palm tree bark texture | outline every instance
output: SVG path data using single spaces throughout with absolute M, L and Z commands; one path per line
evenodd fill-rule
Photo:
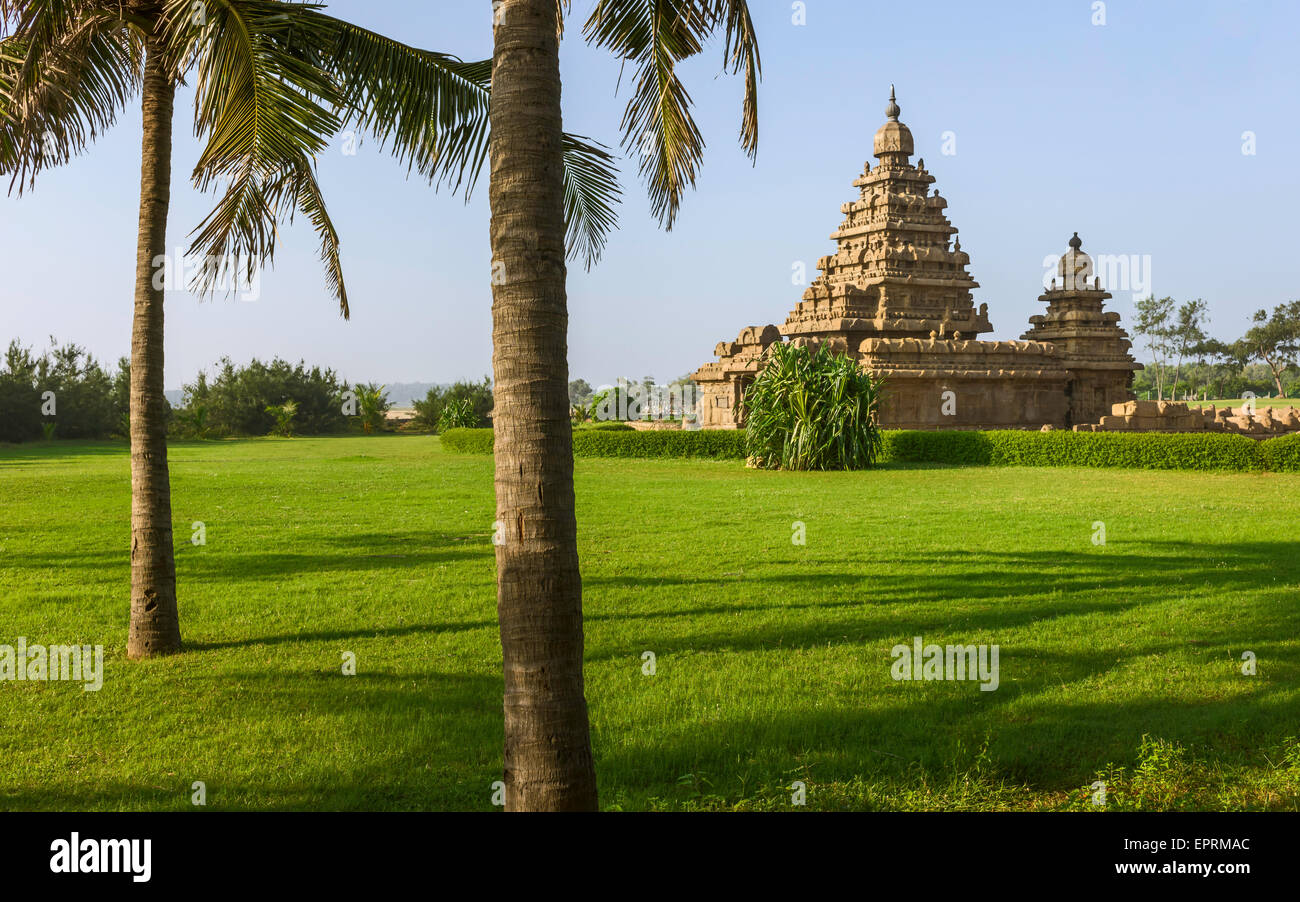
M 568 407 L 566 256 L 558 18 L 557 0 L 508 0 L 497 9 L 490 109 L 490 187 L 495 398 L 495 486 L 502 543 L 497 546 L 498 606 L 503 657 L 505 734 L 504 759 L 506 809 L 514 811 L 596 810 L 597 794 L 584 689 L 582 604 L 574 497 L 572 438 Z
M 131 528 L 131 606 L 127 653 L 133 659 L 178 652 L 181 647 L 177 603 L 170 488 L 168 471 L 164 385 L 164 291 L 156 277 L 155 261 L 166 254 L 166 228 L 170 198 L 171 160 L 175 85 L 167 69 L 162 38 L 155 36 L 147 40 L 142 96 L 143 124 L 141 185 L 130 379 L 130 428 L 132 495 Z

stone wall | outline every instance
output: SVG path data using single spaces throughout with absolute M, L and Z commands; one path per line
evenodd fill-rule
M 1074 431 L 1107 432 L 1209 432 L 1232 433 L 1264 438 L 1300 431 L 1300 411 L 1294 407 L 1278 408 L 1264 406 L 1232 408 L 1201 407 L 1189 408 L 1186 403 L 1165 401 L 1130 401 L 1113 406 L 1111 415 L 1102 417 L 1099 423 L 1076 425 Z
M 982 341 L 901 339 L 867 339 L 860 343 L 858 358 L 862 368 L 885 380 L 878 420 L 885 429 L 981 429 L 1038 428 L 1044 425 L 1064 426 L 1067 412 L 1065 388 L 1068 376 L 1051 344 L 1026 341 Z

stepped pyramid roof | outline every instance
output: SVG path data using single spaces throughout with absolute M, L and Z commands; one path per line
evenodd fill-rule
M 781 330 L 785 335 L 825 338 L 840 332 L 850 339 L 908 337 L 952 337 L 957 331 L 967 338 L 993 330 L 987 318 L 987 304 L 976 311 L 971 291 L 979 287 L 967 270 L 970 261 L 944 211 L 948 203 L 932 186 L 937 179 L 926 170 L 923 158 L 913 164 L 914 141 L 910 130 L 899 119 L 900 111 L 892 85 L 886 123 L 876 132 L 872 151 L 878 162 L 874 169 L 869 161 L 853 185 L 859 189 L 859 197 L 840 206 L 845 219 L 831 237 L 837 244 L 836 252 L 817 261 L 820 275 L 812 282 Z

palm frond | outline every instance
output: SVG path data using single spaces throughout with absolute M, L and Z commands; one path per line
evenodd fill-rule
M 320 61 L 334 41 L 334 27 L 317 14 L 315 6 L 278 0 L 208 0 L 202 17 L 194 16 L 190 0 L 167 0 L 166 18 L 169 42 L 184 66 L 191 60 L 197 71 L 195 134 L 208 138 L 191 178 L 201 191 L 222 183 L 226 188 L 215 209 L 192 234 L 191 252 L 204 259 L 191 288 L 203 294 L 235 287 L 221 283 L 235 261 L 251 280 L 258 266 L 273 261 L 279 222 L 300 211 L 312 221 L 321 240 L 328 284 L 346 318 L 350 313 L 338 252 L 338 235 L 327 213 L 311 163 L 341 126 L 338 87 Z
M 401 162 L 438 186 L 446 183 L 470 196 L 486 157 L 488 148 L 488 103 L 492 60 L 464 61 L 447 54 L 417 49 L 346 22 L 317 14 L 316 18 L 333 30 L 334 39 L 326 62 L 339 85 L 341 108 L 345 110 L 346 125 L 370 133 Z
M 141 43 L 128 24 L 114 14 L 93 12 L 70 18 L 41 4 L 30 4 L 13 33 L 0 40 L 0 174 L 11 175 L 10 191 L 30 188 L 40 171 L 68 162 L 114 123 L 122 108 L 139 89 L 142 57 Z
M 609 50 L 635 69 L 635 85 L 621 124 L 624 148 L 640 156 L 640 175 L 646 181 L 654 214 L 671 230 L 686 189 L 694 186 L 706 144 L 691 114 L 691 99 L 676 71 L 679 62 L 700 53 L 709 36 L 720 30 L 725 32 L 724 65 L 730 72 L 746 71 L 746 92 L 740 142 L 751 158 L 756 154 L 758 138 L 757 83 L 762 71 L 752 22 L 745 0 L 599 0 L 583 30 L 589 43 Z
M 420 50 L 339 20 L 330 20 L 337 31 L 329 65 L 339 83 L 346 128 L 357 128 L 377 139 L 395 158 L 437 186 L 446 185 L 470 198 L 483 170 L 490 144 L 488 117 L 492 60 L 464 61 L 450 55 Z M 582 257 L 589 269 L 599 258 L 609 234 L 617 225 L 616 207 L 621 197 L 614 158 L 603 146 L 586 138 L 564 135 L 564 174 L 569 258 Z M 557 0 L 563 13 L 569 0 Z
M 587 269 L 591 269 L 600 258 L 606 245 L 609 233 L 617 226 L 616 205 L 620 202 L 621 194 L 614 159 L 605 146 L 582 137 L 565 134 L 563 139 L 565 213 L 567 224 L 566 243 L 570 259 L 581 256 Z

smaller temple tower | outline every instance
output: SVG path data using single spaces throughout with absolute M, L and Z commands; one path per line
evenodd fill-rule
M 1092 258 L 1082 252 L 1082 243 L 1076 231 L 1069 243 L 1069 249 L 1060 259 L 1057 276 L 1039 300 L 1048 304 L 1047 314 L 1030 317 L 1031 329 L 1022 335 L 1023 340 L 1053 343 L 1069 378 L 1066 389 L 1069 404 L 1067 425 L 1096 422 L 1111 411 L 1112 405 L 1134 399 L 1131 387 L 1134 372 L 1143 368 L 1129 353 L 1132 346 L 1127 334 L 1119 325 L 1120 314 L 1103 310 L 1104 303 L 1113 296 L 1100 288 L 1100 279 L 1095 276 Z

